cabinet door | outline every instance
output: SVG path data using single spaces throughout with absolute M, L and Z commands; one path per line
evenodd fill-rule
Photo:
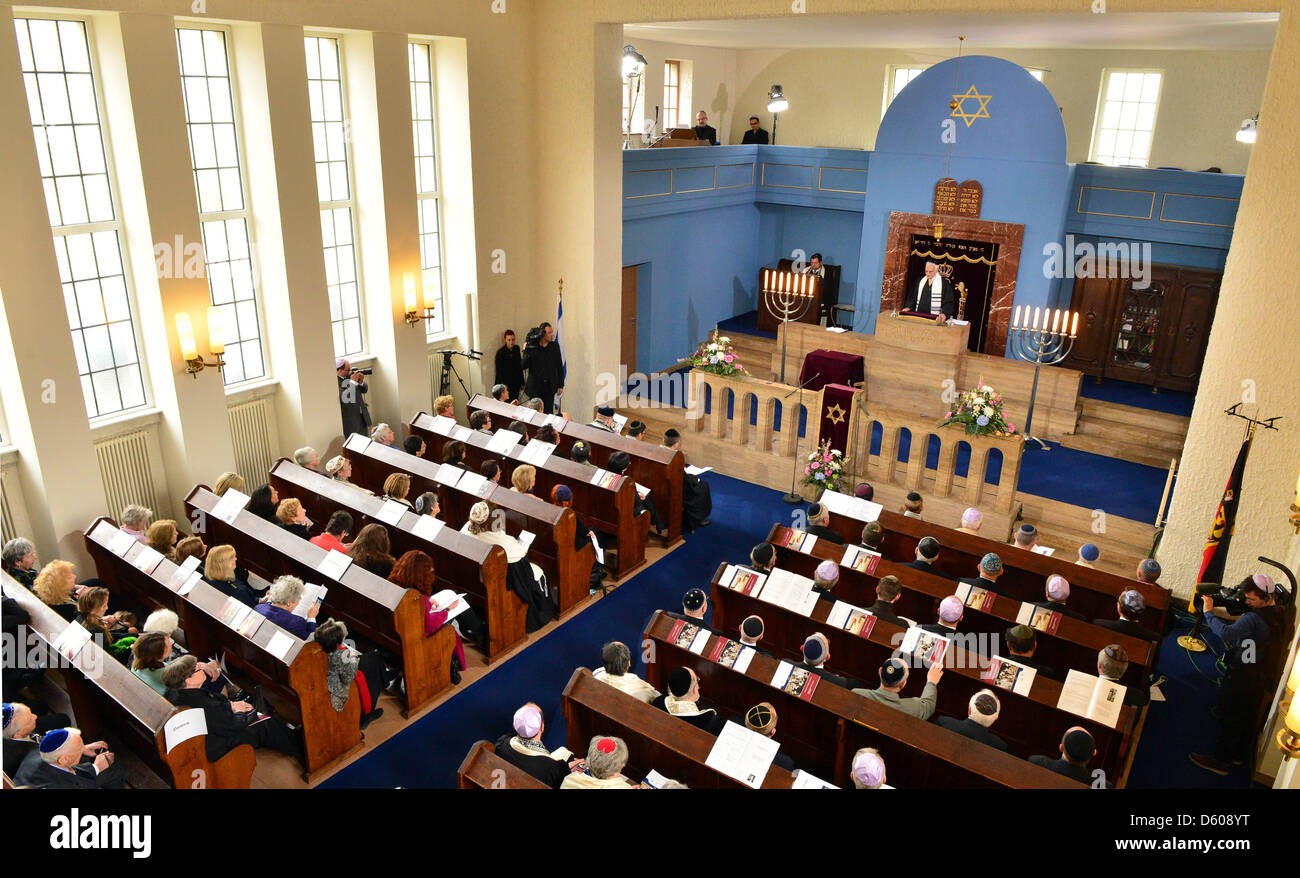
M 1075 278 L 1070 309 L 1079 313 L 1078 337 L 1072 350 L 1064 365 L 1094 376 L 1101 376 L 1105 367 L 1107 351 L 1110 347 L 1110 330 L 1116 306 L 1115 301 L 1116 283 L 1112 278 Z
M 1184 271 L 1180 273 L 1176 296 L 1177 302 L 1176 314 L 1172 310 L 1166 323 L 1160 385 L 1170 389 L 1192 391 L 1198 384 L 1208 340 L 1208 335 L 1215 311 L 1221 276 L 1216 273 Z
M 1166 315 L 1166 296 L 1172 288 L 1176 272 L 1154 272 L 1148 288 L 1136 289 L 1131 279 L 1122 279 L 1117 312 L 1112 330 L 1110 348 L 1107 353 L 1106 377 L 1144 384 L 1157 384 L 1157 365 L 1162 347 L 1161 341 Z

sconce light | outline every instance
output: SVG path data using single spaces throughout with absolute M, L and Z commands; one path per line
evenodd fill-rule
M 1297 688 L 1300 688 L 1300 657 L 1294 659 L 1290 675 L 1285 688 L 1290 700 L 1290 706 L 1284 716 L 1283 723 L 1277 734 L 1277 744 L 1287 758 L 1295 758 L 1300 755 L 1300 700 L 1297 696 Z
M 942 241 L 944 228 L 944 224 L 941 222 L 935 222 L 933 230 L 933 237 L 936 242 Z
M 186 364 L 186 371 L 197 380 L 197 373 L 208 367 L 214 367 L 221 371 L 225 365 L 222 355 L 224 351 L 224 311 L 218 305 L 207 308 L 207 317 L 210 353 L 216 358 L 214 362 L 208 362 L 198 355 L 196 342 L 191 318 L 189 312 L 176 312 L 175 317 L 179 341 Z
M 406 324 L 410 326 L 416 325 L 426 318 L 432 317 L 436 304 L 436 279 L 432 274 L 437 269 L 426 269 L 423 273 L 423 308 L 418 307 L 419 297 L 416 288 L 416 278 L 414 272 L 404 272 L 403 279 Z

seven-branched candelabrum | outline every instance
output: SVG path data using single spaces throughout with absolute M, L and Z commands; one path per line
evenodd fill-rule
M 1035 363 L 1034 376 L 1024 434 L 1046 451 L 1048 446 L 1031 432 L 1033 415 L 1039 380 L 1041 365 L 1056 365 L 1068 357 L 1077 337 L 1079 312 L 1034 308 L 1025 307 L 1022 315 L 1021 306 L 1017 306 L 1012 319 L 1009 343 L 1015 356 L 1023 361 Z

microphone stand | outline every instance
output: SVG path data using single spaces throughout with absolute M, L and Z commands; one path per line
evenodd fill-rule
M 792 483 L 790 492 L 783 496 L 784 503 L 797 504 L 803 502 L 804 498 L 795 492 L 795 485 L 798 471 L 799 427 L 796 413 L 794 428 L 796 435 L 796 440 L 794 456 L 794 467 L 792 473 Z M 798 392 L 799 398 L 797 410 L 802 407 L 802 390 L 810 383 L 820 377 L 820 371 L 813 376 L 799 384 L 798 387 L 786 394 L 783 400 Z

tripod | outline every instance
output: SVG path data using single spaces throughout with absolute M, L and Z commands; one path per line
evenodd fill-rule
M 451 388 L 451 376 L 454 375 L 468 399 L 473 397 L 454 365 L 452 356 L 460 352 L 452 351 L 440 351 L 442 358 L 439 395 L 447 395 Z

